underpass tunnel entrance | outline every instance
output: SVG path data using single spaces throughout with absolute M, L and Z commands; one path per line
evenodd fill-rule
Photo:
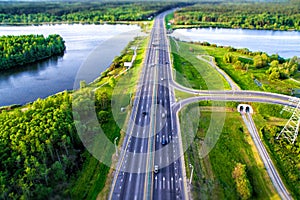
M 250 105 L 246 104 L 239 104 L 237 108 L 238 112 L 243 113 L 251 113 L 252 114 L 253 113 L 253 109 Z
M 244 110 L 244 108 L 245 107 L 241 106 L 240 105 L 239 112 L 243 112 Z
M 250 112 L 250 108 L 247 106 L 245 110 L 247 114 L 248 113 Z

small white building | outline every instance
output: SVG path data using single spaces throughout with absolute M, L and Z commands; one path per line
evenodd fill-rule
M 132 62 L 124 62 L 124 66 L 128 68 L 131 68 L 132 66 Z

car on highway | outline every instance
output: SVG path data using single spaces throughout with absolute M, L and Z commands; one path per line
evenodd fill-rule
M 142 113 L 143 116 L 146 116 L 147 114 L 146 110 L 145 112 L 144 110 Z
M 168 142 L 165 137 L 165 135 L 163 135 L 162 138 L 161 143 L 162 145 L 166 145 Z
M 166 116 L 166 114 L 164 113 L 162 113 L 162 118 L 165 118 Z
M 154 173 L 158 173 L 158 165 L 154 165 Z

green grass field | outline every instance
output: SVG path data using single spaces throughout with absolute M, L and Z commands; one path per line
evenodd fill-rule
M 253 142 L 245 126 L 239 113 L 235 112 L 237 103 L 227 103 L 222 106 L 230 106 L 220 111 L 211 112 L 212 106 L 219 106 L 223 105 L 215 102 L 202 102 L 194 105 L 200 106 L 201 110 L 198 130 L 195 137 L 191 138 L 190 132 L 182 130 L 183 141 L 184 145 L 192 141 L 191 145 L 185 153 L 187 176 L 189 177 L 191 170 L 188 166 L 191 164 L 194 166 L 194 172 L 192 188 L 193 199 L 237 199 L 239 198 L 234 181 L 232 177 L 232 172 L 237 162 L 245 164 L 247 168 L 247 174 L 253 190 L 252 199 L 280 199 L 270 180 Z M 181 42 L 176 43 L 171 40 L 175 70 L 184 75 L 182 79 L 176 75 L 176 81 L 188 87 L 189 85 L 195 88 L 205 87 L 207 85 L 211 85 L 216 86 L 214 78 L 207 79 L 208 81 L 204 83 L 202 74 L 199 73 L 195 65 L 191 64 L 195 55 L 206 54 L 222 57 L 227 51 L 212 47 L 207 47 Z M 210 127 L 210 123 L 215 124 L 222 123 L 225 120 L 220 136 L 214 147 L 206 157 L 201 156 L 203 142 L 209 128 L 212 129 L 217 126 Z M 278 110 L 282 110 L 282 106 L 274 106 L 274 110 L 268 105 L 263 105 L 253 104 L 259 108 L 255 111 L 273 110 L 265 113 L 264 117 L 258 114 L 256 115 L 263 119 L 259 123 L 260 127 L 268 123 L 278 125 L 278 121 L 282 124 L 283 119 L 279 120 L 275 120 L 271 117 L 274 112 L 279 113 Z M 238 78 L 237 84 L 243 82 L 244 89 L 253 88 L 260 90 L 252 80 L 251 74 L 245 74 L 241 78 L 239 72 L 232 70 L 230 76 Z M 204 69 L 208 71 L 204 75 L 211 73 L 217 73 L 212 67 Z M 177 91 L 176 94 L 181 98 L 190 97 Z M 192 112 L 185 108 L 179 115 L 184 115 L 184 112 Z M 231 66 L 228 65 L 227 68 L 221 67 L 221 68 L 230 70 Z M 200 69 L 204 67 L 198 65 Z M 184 61 L 185 65 L 181 65 Z M 265 72 L 257 72 L 258 74 Z M 225 119 L 221 118 L 225 115 Z M 181 128 L 184 129 L 184 124 Z
M 196 57 L 200 54 L 207 54 L 200 46 L 193 45 L 189 43 L 182 42 L 171 39 L 171 45 L 172 55 L 174 66 L 176 73 L 175 80 L 179 83 L 187 87 L 190 87 L 195 89 L 212 90 L 219 90 L 230 89 L 229 85 L 226 81 L 212 66 Z
M 225 123 L 221 134 L 216 144 L 208 156 L 203 158 L 199 155 L 201 151 L 202 145 L 201 145 L 205 137 L 211 121 L 212 120 L 218 121 L 218 115 L 221 119 L 223 113 L 215 116 L 211 119 L 212 113 L 207 111 L 202 111 L 201 114 L 198 132 L 196 134 L 193 142 L 186 152 L 185 154 L 186 162 L 186 167 L 190 164 L 194 165 L 194 171 L 192 191 L 194 199 L 238 199 L 239 197 L 236 191 L 234 181 L 232 177 L 232 172 L 236 163 L 244 163 L 247 167 L 247 174 L 253 189 L 252 199 L 279 199 L 279 198 L 265 170 L 264 166 L 259 157 L 258 153 L 255 149 L 251 137 L 243 123 L 240 114 L 234 111 L 226 112 Z M 190 173 L 190 169 L 187 167 L 187 176 L 189 177 Z
M 289 79 L 272 81 L 269 81 L 267 76 L 265 72 L 266 72 L 267 68 L 257 69 L 251 65 L 249 66 L 248 71 L 240 70 L 235 70 L 232 64 L 228 64 L 223 61 L 223 56 L 229 51 L 225 48 L 218 48 L 211 46 L 202 46 L 200 47 L 210 55 L 214 56 L 217 63 L 219 67 L 225 71 L 242 89 L 247 90 L 256 90 L 272 92 L 286 94 L 290 94 L 290 88 L 300 88 L 300 83 L 293 81 Z M 230 52 L 238 57 L 244 57 L 252 59 L 252 57 L 246 56 L 241 54 L 237 52 Z M 261 87 L 257 86 L 254 81 L 254 77 L 255 78 L 264 85 Z M 195 44 L 194 44 L 196 46 L 200 46 Z
M 197 104 L 189 105 L 180 112 L 180 117 L 186 112 L 191 112 L 190 108 L 194 105 L 200 106 L 201 111 L 198 130 L 195 136 L 185 129 L 185 122 L 181 122 L 182 135 L 183 146 L 192 142 L 185 154 L 187 177 L 190 177 L 191 169 L 188 167 L 191 163 L 195 168 L 193 178 L 192 191 L 194 199 L 239 199 L 232 176 L 232 172 L 237 162 L 247 165 L 247 175 L 253 190 L 251 199 L 280 199 L 270 180 L 253 142 L 244 124 L 240 115 L 236 111 L 236 107 L 239 103 L 227 102 L 222 112 L 221 106 L 217 110 L 218 103 L 209 101 L 204 101 Z M 299 172 L 299 144 L 292 145 L 288 144 L 284 141 L 276 142 L 273 137 L 279 133 L 291 115 L 287 112 L 281 113 L 283 106 L 257 103 L 251 103 L 254 109 L 254 120 L 263 141 L 286 186 L 294 197 L 298 200 L 300 175 Z M 186 44 L 188 48 L 200 54 L 206 53 L 215 57 L 219 66 L 226 72 L 244 89 L 272 91 L 283 93 L 288 93 L 288 87 L 298 87 L 298 83 L 290 79 L 280 81 L 270 82 L 264 81 L 266 69 L 256 69 L 249 67 L 248 72 L 244 71 L 234 70 L 233 66 L 229 64 L 225 64 L 222 59 L 227 50 L 221 48 L 201 46 L 194 44 Z M 202 157 L 204 137 L 208 134 L 207 130 L 212 129 L 223 123 L 222 118 L 226 114 L 225 121 L 219 139 L 214 147 L 206 157 Z M 197 71 L 191 67 L 185 67 L 184 72 L 186 74 L 183 84 L 196 86 L 193 79 L 198 75 L 188 75 Z M 253 82 L 253 76 L 264 83 L 264 87 L 260 88 Z M 180 41 L 177 44 L 173 41 L 173 49 L 178 52 L 183 46 Z M 176 91 L 176 95 L 181 98 L 188 98 L 190 96 L 181 92 Z M 190 61 L 192 57 L 183 57 L 179 59 L 174 59 L 175 62 L 186 60 Z M 175 70 L 183 70 L 183 67 L 176 68 L 176 63 L 175 64 Z M 235 52 L 232 53 L 238 56 L 242 56 Z M 202 77 L 198 79 L 201 84 Z M 213 131 L 208 133 L 218 133 Z M 178 82 L 183 80 L 176 79 Z M 214 108 L 214 112 L 210 111 Z

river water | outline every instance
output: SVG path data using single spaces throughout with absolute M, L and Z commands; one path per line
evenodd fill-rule
M 205 41 L 214 44 L 226 46 L 231 46 L 237 48 L 247 48 L 252 51 L 261 51 L 265 52 L 269 54 L 277 54 L 282 57 L 286 58 L 290 58 L 294 56 L 300 57 L 300 32 L 292 31 L 281 31 L 259 30 L 235 29 L 206 28 L 201 28 L 197 29 L 178 29 L 174 31 L 172 35 L 182 40 L 189 41 L 199 41 L 203 42 Z
M 42 34 L 46 36 L 50 34 L 60 34 L 66 42 L 66 51 L 63 56 L 57 56 L 38 63 L 25 66 L 21 68 L 4 71 L 0 71 L 0 106 L 15 104 L 24 104 L 35 100 L 38 98 L 44 98 L 48 96 L 64 90 L 69 90 L 78 87 L 79 80 L 85 80 L 89 83 L 99 76 L 110 64 L 114 57 L 118 55 L 133 38 L 141 34 L 140 27 L 133 25 L 78 25 L 80 24 L 70 25 L 64 24 L 62 25 L 24 26 L 0 26 L 0 35 Z

